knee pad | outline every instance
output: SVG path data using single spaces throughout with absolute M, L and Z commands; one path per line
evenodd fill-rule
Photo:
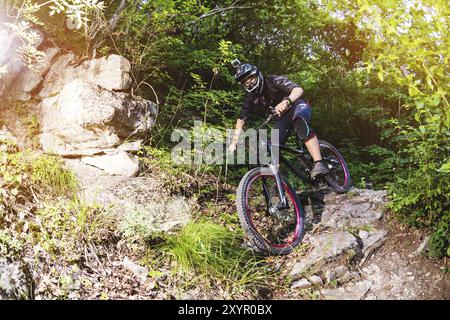
M 315 132 L 311 126 L 309 122 L 302 117 L 298 117 L 294 122 L 293 126 L 294 130 L 295 131 L 298 138 L 302 140 L 307 141 L 312 138 L 316 135 Z

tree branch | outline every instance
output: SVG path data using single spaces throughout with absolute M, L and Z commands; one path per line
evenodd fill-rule
M 222 8 L 217 8 L 210 11 L 204 14 L 199 17 L 194 21 L 190 22 L 189 25 L 193 25 L 198 23 L 200 21 L 208 17 L 222 13 L 227 11 L 236 10 L 249 9 L 257 7 L 261 5 L 267 1 L 261 1 L 260 3 L 252 5 L 243 5 L 239 6 L 238 3 L 241 1 L 237 0 L 231 6 Z
M 128 0 L 121 0 L 121 2 L 119 6 L 109 21 L 108 24 L 110 31 L 112 31 L 117 25 L 120 20 L 120 16 L 121 14 L 124 10 L 128 2 Z

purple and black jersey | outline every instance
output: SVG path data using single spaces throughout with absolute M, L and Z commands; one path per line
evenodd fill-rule
M 288 97 L 294 88 L 300 88 L 299 85 L 291 81 L 285 76 L 270 75 L 264 79 L 264 86 L 261 94 L 250 93 L 246 96 L 244 100 L 244 104 L 240 114 L 239 118 L 246 122 L 249 117 L 251 111 L 256 107 L 259 108 L 266 108 L 269 112 L 274 113 L 274 110 L 269 107 L 274 108 L 278 104 L 284 99 Z
M 246 122 L 249 117 L 251 112 L 258 108 L 264 108 L 270 113 L 275 114 L 275 107 L 284 99 L 288 98 L 294 88 L 300 88 L 299 85 L 291 81 L 286 76 L 270 75 L 264 79 L 264 86 L 261 94 L 250 93 L 245 98 L 243 107 L 239 118 Z M 291 130 L 294 129 L 298 138 L 307 141 L 316 136 L 314 131 L 310 124 L 311 116 L 311 108 L 309 102 L 300 97 L 298 100 L 294 101 L 291 107 L 281 116 L 275 116 L 275 128 L 279 130 L 279 144 L 285 144 Z

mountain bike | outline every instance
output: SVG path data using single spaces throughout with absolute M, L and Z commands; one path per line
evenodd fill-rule
M 350 188 L 352 183 L 347 164 L 338 149 L 330 143 L 323 140 L 319 140 L 320 149 L 322 153 L 323 160 L 329 169 L 330 173 L 316 179 L 312 179 L 309 174 L 314 166 L 314 162 L 302 140 L 298 139 L 298 146 L 295 148 L 284 145 L 273 145 L 268 141 L 262 141 L 258 140 L 261 146 L 266 150 L 271 161 L 267 164 L 260 164 L 258 155 L 258 164 L 243 176 L 237 190 L 237 209 L 241 224 L 245 231 L 259 251 L 264 254 L 285 255 L 291 253 L 294 248 L 300 244 L 304 235 L 304 225 L 305 213 L 296 191 L 280 173 L 280 163 L 285 164 L 287 168 L 305 183 L 317 188 L 324 184 L 337 193 L 346 193 Z M 261 125 L 260 129 L 266 128 L 274 115 L 270 115 Z M 278 148 L 278 156 L 273 152 L 274 147 Z

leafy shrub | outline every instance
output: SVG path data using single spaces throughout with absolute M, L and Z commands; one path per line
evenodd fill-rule
M 383 189 L 388 181 L 393 181 L 395 172 L 397 171 L 397 166 L 398 158 L 394 151 L 377 145 L 373 145 L 365 147 L 361 147 L 356 143 L 356 139 L 343 140 L 340 150 L 343 154 L 349 167 L 349 169 L 356 186 L 362 188 L 371 187 L 377 189 Z
M 19 253 L 22 247 L 22 241 L 21 241 L 12 235 L 9 231 L 5 230 L 0 230 L 0 255 L 4 257 L 10 257 L 15 255 Z
M 426 227 L 433 231 L 430 241 L 430 256 L 441 257 L 449 253 L 450 241 L 449 219 L 450 215 L 450 175 L 441 168 L 450 154 L 450 146 L 444 141 L 449 138 L 449 133 L 439 131 L 435 123 L 430 123 L 428 128 L 399 127 L 401 135 L 407 140 L 408 144 L 404 151 L 408 160 L 394 183 L 389 184 L 389 189 L 392 201 L 390 207 L 402 220 L 417 227 Z
M 128 213 L 121 222 L 119 226 L 119 229 L 123 234 L 125 238 L 132 242 L 136 241 L 141 243 L 145 242 L 153 237 L 158 231 L 157 227 L 155 226 L 155 222 L 151 219 L 147 213 L 140 211 L 135 210 Z

